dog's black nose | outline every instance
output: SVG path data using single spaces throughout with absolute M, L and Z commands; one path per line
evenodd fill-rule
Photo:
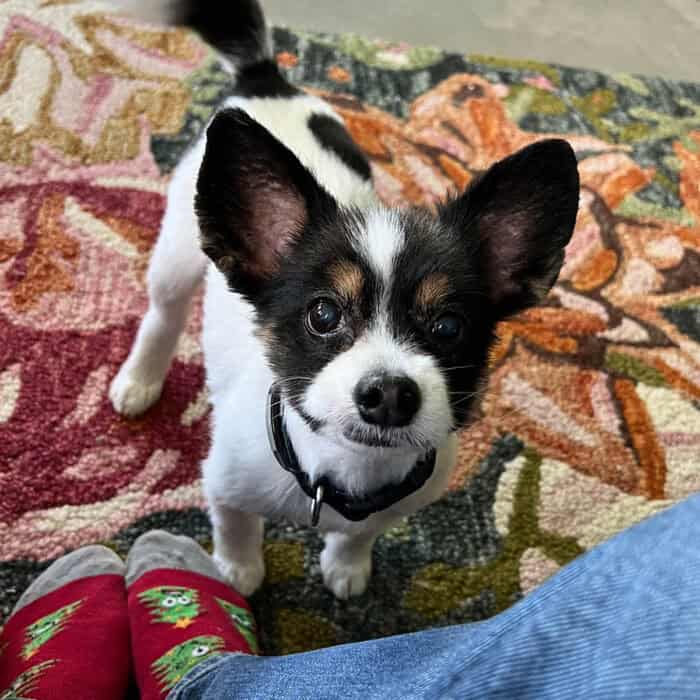
M 420 408 L 421 398 L 420 390 L 415 381 L 405 376 L 391 376 L 383 374 L 372 374 L 361 379 L 354 390 L 354 399 L 363 420 L 367 423 L 387 427 L 398 427 L 408 425 Z

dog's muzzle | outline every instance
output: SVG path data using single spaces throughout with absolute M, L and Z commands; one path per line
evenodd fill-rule
M 370 494 L 360 497 L 354 496 L 332 483 L 329 477 L 324 476 L 312 483 L 307 473 L 303 470 L 286 429 L 280 384 L 276 382 L 269 388 L 267 402 L 267 429 L 269 444 L 274 455 L 281 467 L 295 476 L 300 487 L 311 500 L 310 509 L 310 521 L 312 526 L 318 526 L 322 505 L 326 504 L 350 521 L 362 521 L 372 514 L 386 509 L 420 489 L 432 475 L 436 460 L 436 449 L 430 449 L 423 458 L 418 460 L 403 480 L 395 484 L 388 484 Z

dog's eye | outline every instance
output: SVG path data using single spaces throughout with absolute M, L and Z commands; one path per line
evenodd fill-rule
M 321 299 L 316 301 L 309 311 L 307 317 L 307 324 L 312 333 L 319 335 L 326 335 L 335 331 L 340 325 L 342 318 L 342 312 L 338 305 L 327 299 Z
M 437 340 L 443 342 L 455 342 L 461 337 L 464 324 L 463 320 L 455 314 L 447 313 L 439 317 L 433 324 L 431 330 L 432 336 Z

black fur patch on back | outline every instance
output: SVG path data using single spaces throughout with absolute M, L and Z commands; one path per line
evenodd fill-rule
M 332 151 L 347 166 L 366 180 L 371 179 L 371 170 L 366 157 L 340 122 L 330 116 L 319 114 L 313 114 L 308 121 L 309 128 L 323 148 Z
M 236 81 L 235 94 L 244 97 L 262 97 L 288 98 L 301 94 L 301 91 L 287 81 L 282 75 L 276 63 L 272 60 L 267 59 L 243 67 L 238 74 Z

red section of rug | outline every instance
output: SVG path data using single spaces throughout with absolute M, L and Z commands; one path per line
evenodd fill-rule
M 195 573 L 171 569 L 160 569 L 146 573 L 130 587 L 128 593 L 128 605 L 136 680 L 143 700 L 154 700 L 166 697 L 169 691 L 193 668 L 202 662 L 228 652 L 258 653 L 257 629 L 249 604 L 233 589 L 211 578 Z
M 120 700 L 125 697 L 130 676 L 130 645 L 124 577 L 117 575 L 100 575 L 74 581 L 24 607 L 11 617 L 0 635 L 0 697 L 52 700 L 67 698 L 74 700 Z
M 43 332 L 7 326 L 0 316 L 0 337 L 13 337 L 12 346 L 6 349 L 10 362 L 22 360 L 21 380 L 22 388 L 11 421 L 0 427 L 0 462 L 3 466 L 0 482 L 3 492 L 0 519 L 12 523 L 27 513 L 64 504 L 79 506 L 110 499 L 138 480 L 150 463 L 155 481 L 149 485 L 152 492 L 157 493 L 191 482 L 199 476 L 199 465 L 208 441 L 205 423 L 196 431 L 182 429 L 181 416 L 195 396 L 203 380 L 203 369 L 175 363 L 162 401 L 141 419 L 130 421 L 117 417 L 106 395 L 81 397 L 92 385 L 103 380 L 106 389 L 121 356 L 135 335 L 136 324 L 95 333 L 55 331 Z M 177 467 L 157 467 L 155 460 L 167 461 L 167 455 L 177 456 Z M 114 449 L 111 467 L 104 464 L 104 455 Z M 65 542 L 68 548 L 76 548 L 83 541 Z M 87 445 L 97 445 L 91 458 Z M 88 409 L 85 405 L 89 400 L 95 404 Z

